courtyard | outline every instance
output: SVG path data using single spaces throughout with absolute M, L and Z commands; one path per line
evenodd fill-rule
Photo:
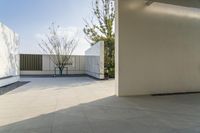
M 37 0 L 33 1 L 21 0 L 16 1 L 10 0 L 3 0 L 0 5 L 0 127 L 0 133 L 200 133 L 200 47 L 199 43 L 200 25 L 200 0 L 88 0 L 73 0 L 53 1 Z
M 199 133 L 200 131 L 200 112 L 200 94 L 177 95 L 159 96 L 149 96 L 121 97 L 115 97 L 115 85 L 114 80 L 97 80 L 87 77 L 65 77 L 61 78 L 43 77 L 22 77 L 20 81 L 30 81 L 30 82 L 12 91 L 0 96 L 0 133 Z

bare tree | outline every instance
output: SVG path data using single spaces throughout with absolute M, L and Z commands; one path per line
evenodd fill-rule
M 53 63 L 58 67 L 60 75 L 64 74 L 63 73 L 63 69 L 64 69 L 67 64 L 68 66 L 71 57 L 78 43 L 78 37 L 74 35 L 74 37 L 70 37 L 69 35 L 63 35 L 59 34 L 60 26 L 55 26 L 55 25 L 53 22 L 49 28 L 49 30 L 48 35 L 47 33 L 44 40 L 43 38 L 39 44 L 40 48 L 48 55 Z

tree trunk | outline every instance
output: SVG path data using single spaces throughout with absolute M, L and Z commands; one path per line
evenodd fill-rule
M 63 68 L 61 67 L 59 67 L 59 73 L 62 77 L 63 73 Z

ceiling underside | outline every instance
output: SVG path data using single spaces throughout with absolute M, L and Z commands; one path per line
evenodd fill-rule
M 145 1 L 158 2 L 163 3 L 176 5 L 181 6 L 187 7 L 200 8 L 200 0 L 147 0 Z

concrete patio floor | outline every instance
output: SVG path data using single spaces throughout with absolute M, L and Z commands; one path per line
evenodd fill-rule
M 86 77 L 68 77 L 63 78 L 22 78 L 23 81 L 31 81 L 31 82 L 8 93 L 0 96 L 0 133 L 200 133 L 200 94 L 181 95 L 161 96 L 119 97 L 114 96 L 115 91 L 114 88 L 114 80 L 104 81 L 99 81 Z

